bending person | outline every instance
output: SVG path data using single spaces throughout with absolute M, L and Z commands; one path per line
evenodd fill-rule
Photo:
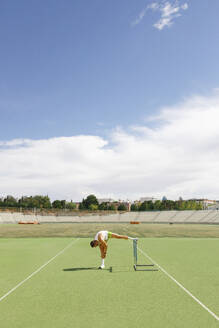
M 107 252 L 107 242 L 110 238 L 123 239 L 127 240 L 129 239 L 133 240 L 138 238 L 134 238 L 123 235 L 121 235 L 107 231 L 99 231 L 96 235 L 94 239 L 90 242 L 90 246 L 93 248 L 99 246 L 102 260 L 101 264 L 102 265 L 98 268 L 101 269 L 105 268 L 104 260 L 105 260 Z

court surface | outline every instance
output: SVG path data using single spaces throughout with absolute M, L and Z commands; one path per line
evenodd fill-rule
M 139 263 L 150 263 L 153 259 L 159 270 L 154 272 L 134 272 L 133 267 L 133 259 L 132 242 L 124 240 L 110 240 L 109 244 L 105 270 L 97 270 L 100 263 L 99 250 L 90 248 L 88 238 L 0 238 L 0 327 L 21 328 L 76 327 L 80 328 L 95 327 L 148 327 L 152 328 L 167 327 L 197 327 L 210 328 L 219 327 L 219 240 L 215 238 L 145 238 L 139 239 Z M 112 272 L 108 269 L 112 266 Z

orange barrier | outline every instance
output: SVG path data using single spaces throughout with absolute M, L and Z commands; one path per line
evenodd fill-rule
M 140 222 L 138 221 L 130 221 L 130 224 L 140 224 Z
M 22 221 L 18 222 L 18 224 L 39 224 L 39 222 L 35 221 Z

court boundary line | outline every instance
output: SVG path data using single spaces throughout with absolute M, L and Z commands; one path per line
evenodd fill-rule
M 137 245 L 137 247 L 142 254 L 146 257 L 153 263 L 165 274 L 174 282 L 191 297 L 210 314 L 218 321 L 219 321 L 219 317 L 213 312 L 205 305 L 196 297 L 188 290 L 179 282 L 171 275 L 157 263 L 146 253 L 140 248 Z
M 0 298 L 0 303 L 3 300 L 13 292 L 19 287 L 22 285 L 31 278 L 39 272 L 50 263 L 56 258 L 78 241 L 81 238 L 76 238 L 78 239 L 74 240 L 63 249 L 60 251 L 58 253 L 45 263 L 32 273 L 29 276 L 19 283 L 5 294 L 1 297 Z

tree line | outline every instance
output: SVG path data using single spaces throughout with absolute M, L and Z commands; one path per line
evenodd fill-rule
M 7 197 L 3 198 L 0 199 L 0 207 L 3 208 L 25 208 L 30 209 L 34 208 L 38 209 L 42 208 L 43 209 L 53 209 L 51 208 L 58 209 L 76 209 L 76 204 L 72 202 L 68 202 L 65 200 L 56 200 L 52 202 L 48 196 L 37 195 L 35 196 L 23 196 L 19 199 L 17 199 L 12 196 L 8 195 Z
M 159 201 L 161 200 L 157 200 L 154 202 L 150 201 L 146 201 L 142 203 L 136 203 L 131 205 L 131 211 L 154 211 L 173 210 L 202 210 L 203 208 L 201 202 L 197 202 L 194 200 L 180 200 L 176 201 L 164 199 L 165 200 Z
M 57 209 L 76 210 L 105 211 L 125 211 L 129 210 L 128 203 L 118 202 L 104 202 L 99 204 L 97 197 L 94 195 L 90 195 L 85 198 L 78 204 L 73 201 L 69 202 L 65 200 L 54 200 L 52 203 L 48 196 L 37 195 L 35 196 L 23 196 L 18 199 L 9 195 L 4 198 L 0 198 L 0 208 L 6 208 L 43 209 Z M 203 208 L 201 203 L 194 200 L 184 200 L 180 199 L 177 201 L 169 200 L 164 197 L 161 201 L 157 200 L 153 202 L 152 201 L 136 202 L 131 204 L 130 211 L 152 211 L 175 210 L 202 210 Z

